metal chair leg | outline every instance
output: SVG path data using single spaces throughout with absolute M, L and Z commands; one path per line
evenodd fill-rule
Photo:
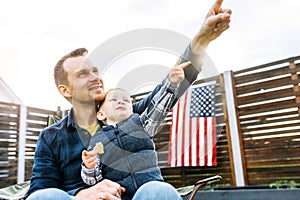
M 223 178 L 221 176 L 217 175 L 212 177 L 211 177 L 201 180 L 197 181 L 194 185 L 194 187 L 191 193 L 189 198 L 187 199 L 190 200 L 194 200 L 194 199 L 196 195 L 198 190 L 202 187 L 211 182 L 214 182 L 219 181 Z

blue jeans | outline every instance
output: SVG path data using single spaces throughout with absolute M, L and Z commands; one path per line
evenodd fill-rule
M 181 197 L 173 186 L 165 182 L 153 181 L 146 183 L 139 188 L 135 194 L 132 200 L 182 200 L 182 198 Z
M 48 189 L 43 189 L 35 192 L 29 196 L 26 200 L 60 200 L 71 200 L 71 198 L 67 193 L 62 190 L 54 188 L 46 188 Z
M 182 200 L 182 199 L 174 187 L 169 184 L 165 182 L 153 181 L 146 183 L 139 188 L 134 196 L 132 200 Z M 65 192 L 61 190 L 54 188 L 50 188 L 46 189 L 43 189 L 35 192 L 29 196 L 26 200 L 71 200 L 71 197 Z

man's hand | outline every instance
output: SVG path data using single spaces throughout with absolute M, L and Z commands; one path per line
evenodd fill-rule
M 216 0 L 216 1 L 211 8 L 207 14 L 205 19 L 199 31 L 195 36 L 192 41 L 190 45 L 192 52 L 196 54 L 200 54 L 206 49 L 210 42 L 214 40 L 218 37 L 226 30 L 229 28 L 230 18 L 232 11 L 229 9 L 225 9 L 221 8 L 223 0 Z
M 104 179 L 104 180 L 89 188 L 88 189 L 84 189 L 80 191 L 76 194 L 76 197 L 83 200 L 100 200 L 98 199 L 107 200 L 121 200 L 121 194 L 127 190 L 125 188 L 120 186 L 118 183 L 110 181 L 111 180 Z

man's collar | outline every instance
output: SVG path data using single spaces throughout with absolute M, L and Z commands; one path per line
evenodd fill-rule
M 67 126 L 70 130 L 71 126 L 72 128 L 76 128 L 76 123 L 74 119 L 74 112 L 72 107 L 68 114 Z

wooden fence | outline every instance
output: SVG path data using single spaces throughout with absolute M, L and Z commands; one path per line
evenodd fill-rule
M 19 105 L 2 102 L 0 102 L 0 132 L 1 136 L 0 141 L 0 187 L 5 187 L 17 183 L 18 179 L 18 175 L 23 176 L 22 179 L 29 180 L 31 176 L 31 171 L 33 164 L 33 158 L 36 144 L 39 133 L 42 129 L 46 127 L 47 123 L 48 116 L 55 114 L 58 112 L 48 110 L 35 108 L 31 107 L 26 107 L 23 105 Z M 22 134 L 22 129 L 23 127 L 26 134 Z M 23 136 L 20 139 L 20 133 Z
M 206 81 L 216 80 L 217 154 L 218 165 L 214 167 L 179 167 L 171 168 L 167 166 L 168 156 L 169 132 L 171 121 L 171 114 L 167 117 L 161 130 L 154 139 L 158 153 L 159 164 L 166 181 L 178 187 L 192 184 L 198 180 L 218 174 L 223 177 L 221 185 L 267 185 L 279 180 L 294 181 L 300 184 L 300 117 L 300 93 L 299 86 L 300 60 L 299 56 L 254 67 L 234 72 L 225 72 L 217 77 L 213 77 Z M 28 180 L 31 175 L 35 146 L 39 132 L 46 126 L 48 116 L 58 112 L 30 107 L 6 103 L 0 103 L 0 188 L 16 183 L 21 172 L 20 167 L 24 167 L 24 180 Z M 23 148 L 22 140 L 19 136 L 21 127 L 26 129 L 26 133 Z M 133 95 L 134 100 L 140 100 L 145 94 Z M 25 157 L 24 166 L 20 160 L 21 154 Z M 25 109 L 26 123 L 21 117 Z
M 241 136 L 240 144 L 244 150 L 242 155 L 244 170 L 246 174 L 246 185 L 255 185 L 268 184 L 275 181 L 283 180 L 300 182 L 300 116 L 300 94 L 299 85 L 300 79 L 299 75 L 300 71 L 300 57 L 295 57 L 239 71 L 232 74 L 236 99 L 236 111 L 237 119 L 236 123 L 239 125 L 239 133 Z
M 18 140 L 19 116 L 20 106 L 18 105 L 5 103 L 1 103 L 0 106 L 0 145 L 0 178 L 1 186 L 5 186 L 16 182 L 17 176 L 17 167 L 18 161 L 17 163 L 18 155 Z

